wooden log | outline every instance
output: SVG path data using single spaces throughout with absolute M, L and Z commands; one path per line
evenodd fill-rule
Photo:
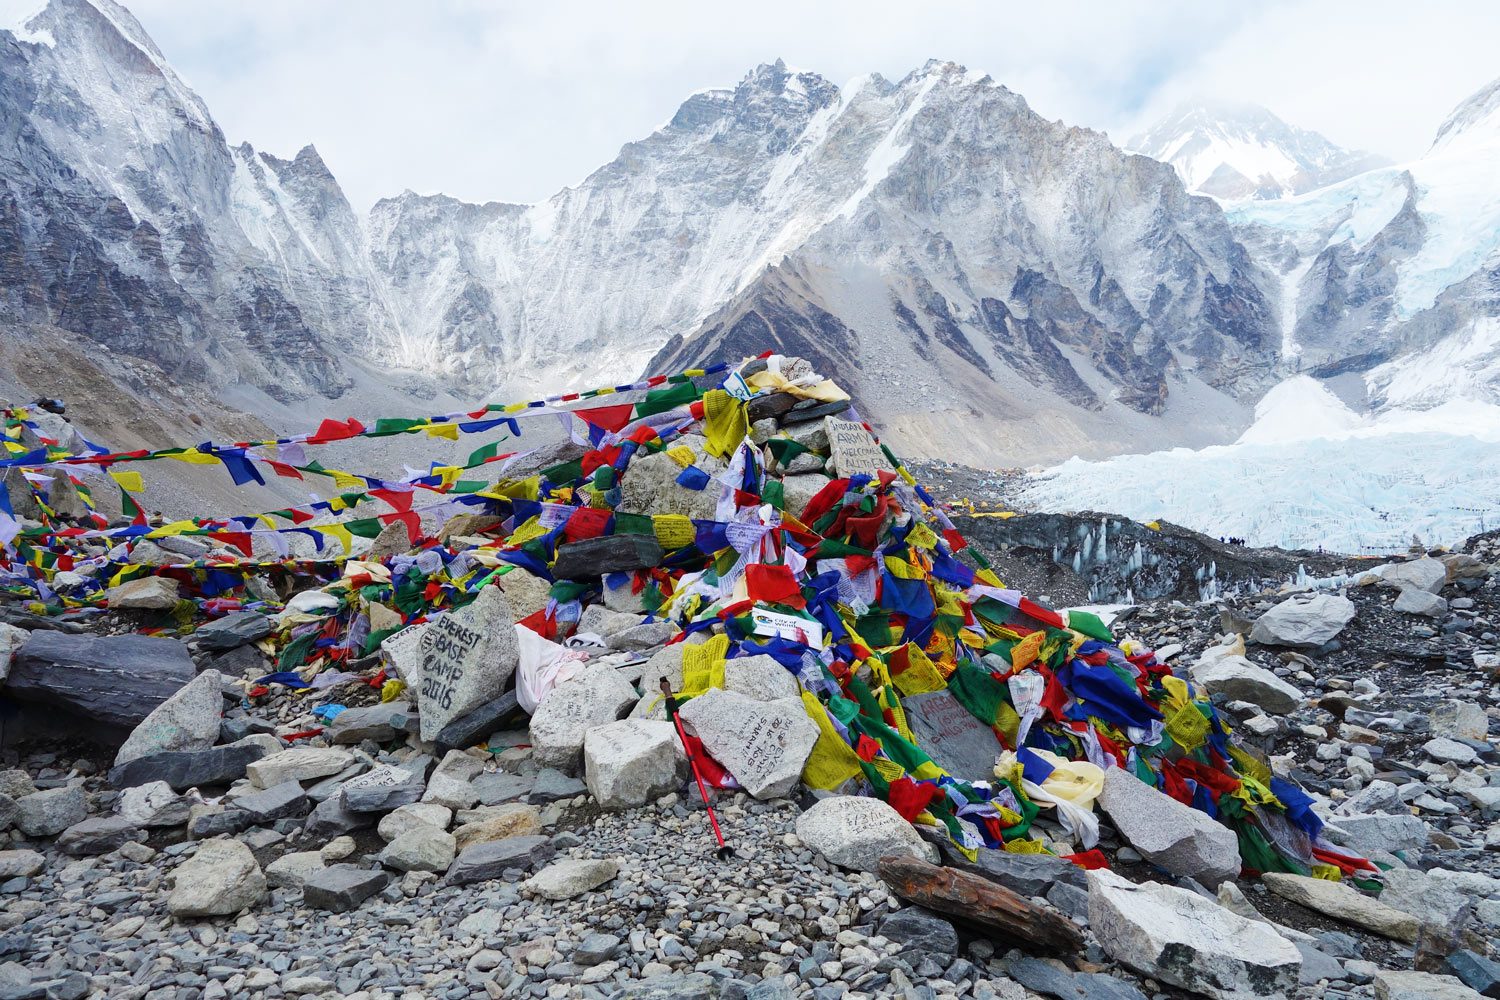
M 881 858 L 878 867 L 879 875 L 899 898 L 975 927 L 1059 951 L 1080 951 L 1084 945 L 1083 936 L 1077 926 L 1055 909 L 1038 905 L 997 883 L 953 868 L 937 866 L 909 856 Z

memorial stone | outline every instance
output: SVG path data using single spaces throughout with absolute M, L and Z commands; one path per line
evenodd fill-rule
M 519 648 L 514 629 L 514 618 L 502 591 L 496 586 L 485 586 L 471 604 L 434 620 L 420 637 L 419 649 L 422 662 L 418 696 L 421 740 L 433 741 L 445 725 L 500 695 L 519 662 Z
M 860 474 L 874 476 L 881 470 L 892 470 L 892 465 L 872 436 L 861 424 L 833 416 L 826 416 L 824 421 L 834 466 L 839 477 L 846 478 Z
M 993 778 L 996 759 L 1003 749 L 993 730 L 974 717 L 945 689 L 904 698 L 901 702 L 907 721 L 920 746 L 936 764 L 955 778 L 971 780 L 989 780 Z

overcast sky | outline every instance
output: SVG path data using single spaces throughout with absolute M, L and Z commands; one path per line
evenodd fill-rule
M 840 84 L 871 71 L 896 80 L 931 58 L 957 61 L 1018 91 L 1044 116 L 1106 130 L 1121 144 L 1139 127 L 1182 101 L 1217 99 L 1261 103 L 1291 122 L 1399 160 L 1421 155 L 1449 109 L 1500 73 L 1500 2 L 1491 0 L 1414 3 L 1391 0 L 1226 3 L 1215 0 L 1054 0 L 1050 3 L 779 0 L 737 5 L 641 0 L 592 3 L 455 0 L 138 0 L 127 2 L 179 73 L 198 91 L 229 138 L 286 157 L 313 142 L 359 210 L 401 190 L 442 191 L 467 200 L 541 200 L 612 158 L 622 144 L 657 129 L 695 89 L 733 86 L 754 65 L 779 58 Z

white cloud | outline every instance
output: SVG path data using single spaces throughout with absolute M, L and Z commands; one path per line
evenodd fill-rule
M 535 201 L 579 179 L 667 120 L 689 92 L 736 83 L 754 64 L 780 58 L 840 83 L 873 70 L 896 79 L 932 58 L 951 59 L 994 76 L 1049 117 L 1108 130 L 1116 138 L 1181 100 L 1210 96 L 1263 103 L 1293 122 L 1397 158 L 1418 155 L 1452 105 L 1500 72 L 1491 41 L 1500 35 L 1500 6 L 1487 1 L 1408 5 L 1384 0 L 1227 6 L 1193 0 L 1123 3 L 1100 0 L 1033 6 L 967 1 L 939 4 L 770 0 L 754 6 L 639 0 L 634 3 L 503 3 L 480 0 L 259 0 L 254 5 L 203 0 L 137 0 L 130 6 L 183 77 L 199 92 L 229 137 L 286 157 L 312 141 L 359 209 L 402 190 L 442 191 L 467 200 Z

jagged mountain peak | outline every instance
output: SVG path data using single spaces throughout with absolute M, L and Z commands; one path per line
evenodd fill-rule
M 1253 104 L 1218 100 L 1183 103 L 1145 132 L 1132 138 L 1127 144 L 1130 149 L 1173 165 L 1191 191 L 1229 201 L 1278 198 L 1301 194 L 1390 162 L 1365 151 L 1344 149 L 1318 133 L 1289 124 L 1267 108 Z
M 1461 102 L 1447 117 L 1437 131 L 1430 153 L 1473 142 L 1488 142 L 1500 138 L 1500 78 L 1497 78 Z

